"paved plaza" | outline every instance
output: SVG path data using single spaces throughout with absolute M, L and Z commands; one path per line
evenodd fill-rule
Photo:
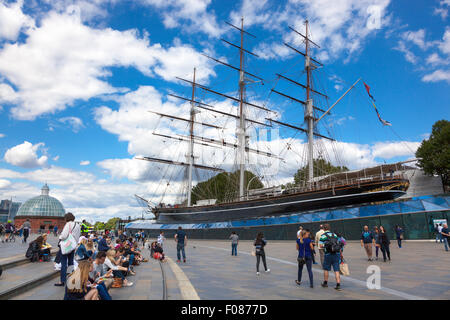
M 238 248 L 238 256 L 231 256 L 231 244 L 227 241 L 203 240 L 189 240 L 186 249 L 187 263 L 176 263 L 176 247 L 173 239 L 167 239 L 164 246 L 168 261 L 162 265 L 165 273 L 166 298 L 170 300 L 189 299 L 213 300 L 246 299 L 269 300 L 298 299 L 302 300 L 321 299 L 330 300 L 353 299 L 361 300 L 372 299 L 380 300 L 429 299 L 450 299 L 450 272 L 448 268 L 450 260 L 450 253 L 444 251 L 444 245 L 433 242 L 422 242 L 406 241 L 400 250 L 392 240 L 391 249 L 392 262 L 383 263 L 381 252 L 378 261 L 368 262 L 365 253 L 359 242 L 349 242 L 344 250 L 344 256 L 349 265 L 350 277 L 342 277 L 342 292 L 334 290 L 334 275 L 330 275 L 329 288 L 323 288 L 319 285 L 324 278 L 319 266 L 314 264 L 314 289 L 309 288 L 309 281 L 305 267 L 301 286 L 296 285 L 294 281 L 297 276 L 297 254 L 295 241 L 269 241 L 266 248 L 267 262 L 271 272 L 256 276 L 256 258 L 251 255 L 252 241 L 240 241 Z M 109 290 L 113 299 L 132 300 L 156 300 L 163 299 L 163 286 L 161 265 L 155 260 L 151 258 L 148 262 L 136 267 L 136 275 L 128 278 L 135 283 L 132 287 Z M 22 265 L 5 271 L 0 281 L 0 289 L 28 274 L 49 272 L 53 271 L 53 263 L 36 263 Z M 63 298 L 64 288 L 52 286 L 58 279 L 52 279 L 13 298 L 24 299 L 59 300 Z M 379 266 L 381 271 L 381 289 L 368 289 L 366 283 L 368 277 L 367 268 L 371 265 Z M 14 248 L 25 250 L 25 244 L 22 249 L 17 243 L 2 244 L 0 251 L 2 259 L 6 258 L 4 253 L 13 254 Z M 147 258 L 150 254 L 144 250 Z

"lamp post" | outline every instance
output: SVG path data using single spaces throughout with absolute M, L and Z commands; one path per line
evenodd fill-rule
M 248 193 L 249 192 L 249 188 L 250 184 L 253 180 L 253 179 L 257 178 L 256 174 L 255 176 L 251 178 L 247 185 L 246 191 L 248 191 L 246 192 L 247 196 L 247 201 L 249 198 Z M 259 179 L 263 180 L 264 178 L 264 176 L 260 176 L 262 177 Z

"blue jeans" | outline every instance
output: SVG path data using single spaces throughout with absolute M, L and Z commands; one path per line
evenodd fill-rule
M 438 242 L 438 239 L 441 244 L 443 242 L 443 238 L 441 233 L 437 233 L 436 236 L 436 242 Z
M 184 260 L 186 259 L 185 250 L 185 248 L 184 243 L 180 244 L 181 243 L 177 243 L 177 256 L 178 260 L 181 260 L 180 250 L 182 254 Z
M 103 282 L 99 284 L 98 284 L 96 289 L 98 290 L 98 293 L 102 301 L 103 300 L 112 300 L 111 296 L 110 296 L 106 287 L 104 283 Z
M 122 278 L 120 279 L 125 280 L 125 277 L 122 271 L 118 270 L 113 270 L 113 274 L 114 278 Z
M 444 241 L 445 251 L 449 251 L 448 246 L 448 238 L 446 237 L 444 237 Z
M 401 245 L 402 239 L 398 238 L 397 237 L 398 247 L 401 248 L 402 246 Z
M 231 255 L 236 255 L 237 257 L 237 244 L 232 244 L 232 251 Z
M 135 254 L 130 254 L 129 261 L 129 262 L 128 270 L 130 270 L 133 264 L 135 256 L 133 255 Z
M 306 257 L 306 265 L 309 277 L 310 284 L 311 286 L 313 285 L 313 281 L 312 264 L 312 257 Z M 302 278 L 302 272 L 304 264 L 300 264 L 299 262 L 298 269 L 298 281 L 300 282 Z
M 61 255 L 61 262 L 60 279 L 61 283 L 66 283 L 67 271 L 67 267 L 74 264 L 74 256 L 75 250 L 70 253 L 66 255 L 62 254 Z

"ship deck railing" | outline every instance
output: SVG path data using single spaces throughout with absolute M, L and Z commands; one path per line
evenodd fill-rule
M 310 192 L 316 191 L 333 189 L 343 187 L 350 185 L 358 185 L 361 183 L 374 182 L 378 182 L 386 180 L 390 180 L 407 179 L 403 174 L 392 174 L 388 173 L 381 175 L 381 174 L 348 179 L 338 180 L 334 180 L 334 181 L 330 178 L 331 181 L 321 181 L 310 183 L 305 183 L 301 186 L 292 187 L 284 190 L 284 194 L 288 194 Z M 251 200 L 269 198 L 275 196 L 272 192 L 271 194 L 267 194 L 255 196 L 248 196 L 247 199 Z

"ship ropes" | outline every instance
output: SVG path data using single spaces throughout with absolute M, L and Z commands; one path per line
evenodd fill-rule
M 150 208 L 177 207 L 190 207 L 247 201 L 255 199 L 330 188 L 347 183 L 357 183 L 358 179 L 364 178 L 364 172 L 358 170 L 347 173 L 329 174 L 329 164 L 347 170 L 342 151 L 336 138 L 335 125 L 336 119 L 330 119 L 333 109 L 361 80 L 349 84 L 336 101 L 331 102 L 326 93 L 327 83 L 331 76 L 325 73 L 324 66 L 314 54 L 321 47 L 312 40 L 307 20 L 303 32 L 290 27 L 290 31 L 295 35 L 291 43 L 282 43 L 291 54 L 293 63 L 282 65 L 279 71 L 271 74 L 261 66 L 269 62 L 248 48 L 258 46 L 258 38 L 245 29 L 244 18 L 239 25 L 229 24 L 229 33 L 221 40 L 229 54 L 222 57 L 204 54 L 212 64 L 218 64 L 215 70 L 219 73 L 209 82 L 199 81 L 202 70 L 194 68 L 191 74 L 178 76 L 178 89 L 168 91 L 167 100 L 175 106 L 170 111 L 152 109 L 150 100 L 148 111 L 160 120 L 151 134 L 159 138 L 160 145 L 148 154 L 137 159 L 151 163 L 152 170 L 160 175 L 159 181 L 153 183 L 147 194 L 137 196 L 138 200 L 147 204 Z M 375 175 L 392 174 L 392 167 L 385 172 L 369 171 Z M 293 177 L 299 168 L 304 169 L 294 184 Z

